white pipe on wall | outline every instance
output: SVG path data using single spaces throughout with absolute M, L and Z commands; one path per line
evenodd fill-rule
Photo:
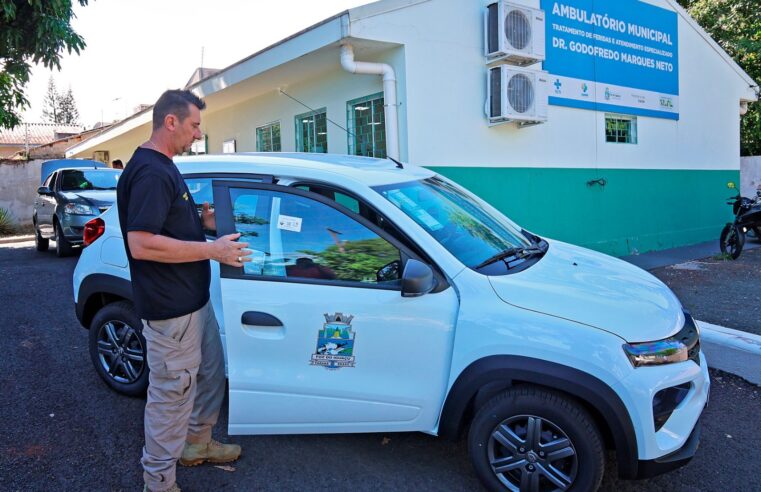
M 344 43 L 341 47 L 341 65 L 346 71 L 357 74 L 383 75 L 383 80 L 384 102 L 385 124 L 387 155 L 392 158 L 398 160 L 400 159 L 399 144 L 399 137 L 397 109 L 396 80 L 395 71 L 390 65 L 382 63 L 359 62 L 354 60 L 354 55 L 353 46 Z

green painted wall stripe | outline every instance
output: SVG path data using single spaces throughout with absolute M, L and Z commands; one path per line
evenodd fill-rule
M 724 223 L 732 220 L 731 207 L 725 204 L 726 198 L 735 193 L 726 187 L 729 180 L 739 184 L 739 171 L 584 169 L 533 168 L 433 167 L 429 168 L 461 184 L 487 201 L 525 228 L 538 234 L 619 256 L 693 244 L 718 238 Z M 605 186 L 587 182 L 604 178 Z

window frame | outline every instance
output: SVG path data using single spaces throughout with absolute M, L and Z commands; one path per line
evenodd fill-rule
M 281 120 L 275 120 L 256 127 L 255 126 L 256 151 L 259 152 L 264 152 L 268 153 L 273 152 L 282 152 L 282 127 Z M 279 129 L 278 142 L 280 149 L 278 150 L 262 150 L 260 145 L 259 134 L 259 130 L 265 129 L 273 126 L 277 125 Z M 274 148 L 274 143 L 271 137 L 270 145 Z M 270 132 L 270 136 L 273 134 Z
M 439 284 L 433 293 L 445 290 L 442 286 L 448 287 L 448 283 L 440 274 L 436 265 L 429 262 L 397 239 L 365 218 L 340 204 L 319 194 L 295 188 L 292 184 L 288 186 L 275 184 L 246 182 L 225 180 L 214 180 L 212 184 L 215 202 L 217 233 L 220 237 L 234 232 L 234 226 L 232 208 L 229 191 L 230 188 L 269 191 L 299 196 L 316 201 L 331 208 L 364 226 L 378 236 L 392 245 L 400 252 L 401 272 L 409 259 L 415 259 L 430 265 Z M 245 274 L 243 267 L 233 267 L 228 265 L 220 264 L 220 277 L 224 279 L 232 279 L 332 286 L 384 290 L 401 291 L 401 281 L 396 285 L 378 285 L 354 281 L 318 279 Z
M 604 130 L 605 143 L 616 144 L 623 144 L 638 145 L 638 119 L 636 115 L 628 115 L 616 113 L 605 113 Z M 607 127 L 609 119 L 617 122 L 621 121 L 625 121 L 629 122 L 628 140 L 619 141 L 620 135 L 617 131 L 615 137 L 616 140 L 608 140 L 608 131 Z
M 348 130 L 347 139 L 347 149 L 349 154 L 353 155 L 362 156 L 356 153 L 355 142 L 356 128 L 352 106 L 364 102 L 371 103 L 377 100 L 384 100 L 384 105 L 383 128 L 385 134 L 386 127 L 385 112 L 385 93 L 382 91 L 370 95 L 354 99 L 347 101 L 347 126 Z M 376 157 L 376 145 L 374 132 L 372 132 L 372 142 L 373 155 L 367 157 L 380 158 L 386 158 L 388 154 L 387 143 L 384 138 L 383 157 Z
M 323 107 L 318 109 L 304 113 L 299 114 L 294 116 L 296 152 L 321 153 L 329 153 L 329 145 L 327 131 L 327 107 Z M 323 152 L 317 152 L 314 148 L 307 150 L 302 150 L 302 135 L 301 128 L 303 124 L 303 119 L 317 116 L 317 115 L 325 113 L 326 123 L 325 148 Z M 316 144 L 317 136 L 316 126 L 315 124 L 314 133 L 314 139 Z

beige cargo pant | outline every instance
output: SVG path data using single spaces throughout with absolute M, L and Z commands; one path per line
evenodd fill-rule
M 165 320 L 153 321 L 143 320 L 143 334 L 147 343 L 148 366 L 150 370 L 148 391 L 144 417 L 145 444 L 141 461 L 144 471 L 144 482 L 151 491 L 161 491 L 171 488 L 176 480 L 176 462 L 180 458 L 185 442 L 204 443 L 211 439 L 211 429 L 217 421 L 225 390 L 224 358 L 218 326 L 211 303 L 209 301 L 203 308 L 184 316 Z

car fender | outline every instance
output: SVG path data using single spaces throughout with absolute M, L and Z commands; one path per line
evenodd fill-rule
M 512 386 L 515 382 L 530 383 L 558 390 L 577 398 L 594 409 L 602 418 L 609 429 L 615 445 L 620 477 L 625 478 L 633 478 L 637 476 L 638 457 L 636 436 L 629 413 L 624 404 L 614 390 L 600 379 L 577 369 L 556 363 L 534 358 L 512 355 L 493 355 L 476 360 L 463 370 L 449 391 L 444 404 L 438 427 L 438 435 L 456 439 L 460 435 L 473 402 L 481 389 L 492 387 L 498 390 Z M 503 383 L 501 389 L 492 386 L 497 382 Z
M 98 309 L 107 303 L 122 299 L 132 301 L 133 297 L 131 282 L 123 278 L 106 274 L 95 273 L 88 275 L 82 279 L 79 290 L 75 307 L 77 317 L 83 327 L 88 328 L 91 321 Z

